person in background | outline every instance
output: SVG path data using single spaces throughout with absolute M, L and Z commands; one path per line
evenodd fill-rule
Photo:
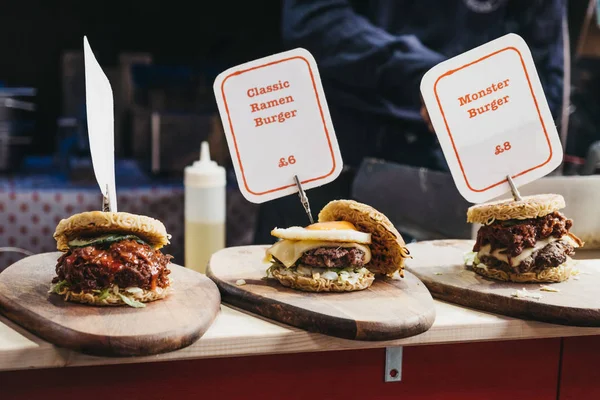
M 286 49 L 301 47 L 310 51 L 317 61 L 332 119 L 346 169 L 336 181 L 307 192 L 314 215 L 330 200 L 349 197 L 354 171 L 365 157 L 375 157 L 407 165 L 438 170 L 448 170 L 421 100 L 419 87 L 422 76 L 436 64 L 508 33 L 520 34 L 529 45 L 553 116 L 558 119 L 562 105 L 563 63 L 562 18 L 565 11 L 564 0 L 384 0 L 362 1 L 334 0 L 282 0 L 282 36 Z M 296 194 L 260 205 L 255 243 L 270 243 L 274 241 L 269 232 L 275 226 L 308 225 L 308 220 Z

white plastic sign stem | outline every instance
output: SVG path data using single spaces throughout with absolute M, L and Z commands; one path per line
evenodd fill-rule
M 511 191 L 506 176 L 511 176 L 516 186 L 521 186 L 544 176 L 553 171 L 562 162 L 563 152 L 558 134 L 550 111 L 528 46 L 519 35 L 509 34 L 439 64 L 427 72 L 420 83 L 423 99 L 458 190 L 465 199 L 473 203 L 482 203 Z
M 222 72 L 215 80 L 214 90 L 220 114 L 240 189 L 245 198 L 254 203 L 261 203 L 298 192 L 294 179 L 296 174 L 305 190 L 326 184 L 337 178 L 341 172 L 343 163 L 315 60 L 309 52 L 303 49 L 295 49 L 240 65 Z

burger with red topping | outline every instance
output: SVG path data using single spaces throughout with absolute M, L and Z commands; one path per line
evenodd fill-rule
M 60 221 L 54 234 L 58 249 L 63 252 L 56 265 L 56 276 L 53 280 L 50 292 L 60 295 L 66 301 L 82 303 L 99 306 L 113 306 L 126 305 L 134 307 L 145 307 L 145 303 L 161 299 L 167 296 L 171 282 L 169 277 L 170 271 L 168 267 L 171 257 L 162 253 L 159 249 L 169 243 L 170 236 L 161 222 L 149 217 L 120 212 L 104 212 L 94 211 L 77 214 Z
M 517 282 L 560 282 L 569 279 L 573 272 L 573 261 L 571 257 L 577 248 L 583 246 L 583 242 L 570 231 L 574 223 L 558 211 L 566 206 L 563 196 L 552 194 L 522 197 L 522 200 L 503 200 L 474 206 L 468 209 L 467 222 L 481 224 L 473 250 L 466 262 L 476 273 L 497 280 Z

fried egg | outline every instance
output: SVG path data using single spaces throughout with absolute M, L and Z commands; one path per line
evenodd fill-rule
M 322 222 L 313 224 L 306 227 L 295 226 L 287 228 L 276 228 L 271 231 L 271 235 L 280 239 L 300 241 L 329 241 L 347 243 L 371 244 L 371 234 L 358 231 L 356 227 L 351 223 L 346 221 L 332 221 L 330 222 Z

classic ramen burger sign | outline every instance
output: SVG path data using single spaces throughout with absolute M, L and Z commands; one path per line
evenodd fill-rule
M 255 203 L 261 203 L 298 192 L 298 183 L 306 190 L 326 184 L 336 179 L 342 171 L 343 162 L 321 82 L 317 65 L 313 57 L 308 51 L 299 48 L 238 65 L 219 74 L 214 83 L 214 91 L 240 190 L 246 199 Z

